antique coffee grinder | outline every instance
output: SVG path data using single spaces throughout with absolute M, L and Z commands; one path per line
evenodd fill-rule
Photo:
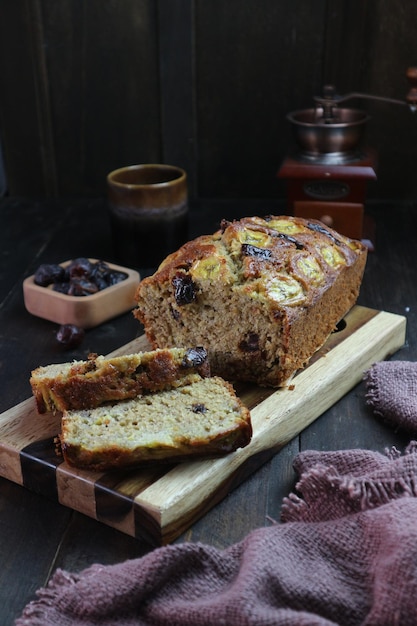
M 287 181 L 287 189 L 289 208 L 297 216 L 318 219 L 349 237 L 362 240 L 372 249 L 373 231 L 369 221 L 365 220 L 364 206 L 368 181 L 376 180 L 376 153 L 364 145 L 364 136 L 369 117 L 366 112 L 357 109 L 340 107 L 339 105 L 355 98 L 379 100 L 409 106 L 414 113 L 417 106 L 417 68 L 408 68 L 407 75 L 411 88 L 404 101 L 360 93 L 352 93 L 342 96 L 337 96 L 334 86 L 326 86 L 321 97 L 314 97 L 315 104 L 313 108 L 292 112 L 287 117 L 291 125 L 297 149 L 295 154 L 286 158 L 276 176 Z

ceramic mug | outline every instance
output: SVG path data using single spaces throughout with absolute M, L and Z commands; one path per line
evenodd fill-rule
M 188 205 L 187 176 L 184 170 L 176 166 L 160 164 L 140 164 L 119 168 L 109 173 L 107 177 L 108 201 L 116 261 L 128 267 L 147 268 L 155 268 L 169 254 L 177 249 L 188 239 Z

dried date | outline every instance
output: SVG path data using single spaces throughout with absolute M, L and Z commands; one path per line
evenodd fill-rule
M 51 284 L 63 281 L 65 277 L 65 271 L 63 267 L 57 264 L 41 264 L 37 269 L 34 275 L 34 283 L 40 286 L 46 287 Z
M 74 260 L 67 266 L 66 270 L 70 280 L 75 278 L 82 277 L 90 277 L 93 271 L 94 265 L 88 258 L 81 257 Z
M 88 296 L 98 292 L 99 290 L 98 286 L 93 282 L 87 278 L 81 277 L 74 277 L 69 284 L 68 295 L 75 296 Z
M 263 248 L 260 248 L 250 244 L 242 244 L 241 249 L 243 256 L 249 256 L 254 257 L 262 260 L 266 260 L 270 259 L 272 255 L 271 250 Z
M 341 245 L 341 241 L 336 238 L 332 233 L 323 226 L 319 224 L 310 222 L 306 226 L 311 230 L 320 233 L 328 237 L 331 241 L 337 245 Z
M 53 290 L 64 294 L 76 296 L 87 296 L 96 293 L 120 282 L 128 278 L 126 273 L 112 268 L 103 261 L 90 261 L 88 258 L 80 257 L 70 262 L 66 268 L 56 264 L 42 264 L 36 271 L 34 277 L 35 284 L 45 287 L 52 285 Z
M 285 233 L 277 232 L 276 236 L 281 239 L 286 241 L 292 244 L 294 244 L 297 250 L 300 250 L 305 248 L 304 244 L 299 241 L 295 238 Z
M 195 300 L 197 296 L 197 289 L 196 285 L 190 276 L 186 274 L 182 274 L 174 277 L 172 282 L 174 289 L 174 295 L 176 302 L 179 306 L 189 304 Z
M 85 333 L 84 329 L 72 324 L 65 324 L 60 326 L 56 334 L 56 339 L 64 348 L 69 349 L 74 348 L 80 345 L 84 338 Z
M 55 291 L 67 295 L 69 290 L 70 284 L 69 282 L 58 282 L 54 283 L 52 287 L 53 291 Z
M 202 403 L 196 403 L 192 405 L 192 410 L 194 413 L 198 413 L 203 414 L 207 412 L 207 407 Z
M 202 347 L 192 348 L 187 350 L 182 362 L 183 367 L 197 367 L 203 364 L 207 359 L 208 355 L 206 350 Z

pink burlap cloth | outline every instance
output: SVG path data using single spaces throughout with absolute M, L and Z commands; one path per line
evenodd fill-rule
M 417 363 L 408 361 L 382 361 L 374 364 L 365 374 L 364 378 L 367 388 L 367 402 L 371 407 L 375 415 L 387 423 L 397 428 L 415 435 L 417 434 Z
M 48 586 L 38 592 L 38 599 L 27 606 L 17 626 L 293 626 L 416 626 L 417 620 L 417 442 L 412 442 L 402 455 L 395 449 L 382 453 L 360 450 L 333 452 L 303 452 L 295 458 L 295 468 L 299 475 L 296 491 L 283 501 L 282 522 L 252 531 L 242 542 L 223 550 L 207 545 L 188 543 L 158 548 L 141 558 L 110 566 L 95 565 L 78 574 L 57 570 Z

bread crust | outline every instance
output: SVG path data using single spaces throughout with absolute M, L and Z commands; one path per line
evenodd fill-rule
M 48 411 L 63 411 L 73 409 L 93 408 L 107 402 L 112 402 L 135 397 L 145 391 L 157 391 L 171 387 L 189 383 L 198 378 L 210 376 L 210 368 L 206 349 L 198 348 L 187 348 L 163 349 L 109 358 L 92 354 L 88 360 L 36 368 L 32 373 L 30 382 L 39 414 Z
M 221 229 L 212 235 L 205 235 L 187 243 L 165 260 L 154 275 L 144 279 L 137 288 L 134 314 L 143 325 L 148 339 L 154 348 L 197 343 L 207 348 L 212 373 L 230 380 L 243 380 L 274 387 L 284 386 L 296 371 L 304 367 L 357 300 L 366 262 L 367 248 L 360 242 L 349 239 L 317 221 L 285 216 L 246 217 L 232 222 L 223 222 Z

